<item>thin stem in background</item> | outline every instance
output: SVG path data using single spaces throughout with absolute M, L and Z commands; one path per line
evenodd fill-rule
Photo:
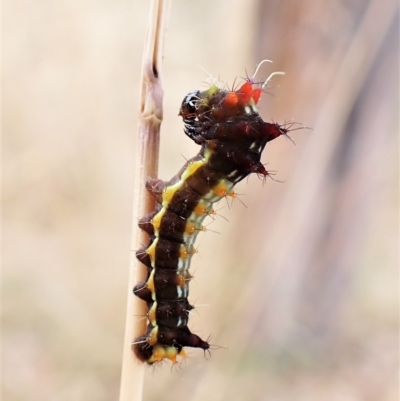
M 132 351 L 132 343 L 134 339 L 146 331 L 147 319 L 140 319 L 147 311 L 145 303 L 133 295 L 132 290 L 135 284 L 145 279 L 146 275 L 145 268 L 136 258 L 135 250 L 148 241 L 148 236 L 137 227 L 137 219 L 154 209 L 154 201 L 148 194 L 145 188 L 145 182 L 150 177 L 157 177 L 159 149 L 159 131 L 163 116 L 162 104 L 163 92 L 161 81 L 161 73 L 164 37 L 170 8 L 171 0 L 153 0 L 151 4 L 150 18 L 143 59 L 141 80 L 142 84 L 140 113 L 134 185 L 133 212 L 133 220 L 130 268 L 129 274 L 126 325 L 124 341 L 122 369 L 120 392 L 120 401 L 138 401 L 142 400 L 144 374 L 146 365 L 138 361 Z

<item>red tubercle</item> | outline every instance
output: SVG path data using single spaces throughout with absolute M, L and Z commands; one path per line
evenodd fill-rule
M 255 104 L 259 102 L 261 95 L 263 91 L 262 88 L 253 88 L 254 82 L 249 79 L 241 86 L 238 90 L 230 92 L 225 96 L 224 101 L 224 105 L 231 108 L 235 107 L 239 104 L 242 106 L 248 106 L 252 99 Z
M 264 133 L 268 139 L 266 140 L 270 141 L 282 135 L 287 135 L 288 130 L 276 123 L 265 123 L 264 128 Z
M 252 166 L 251 170 L 252 172 L 265 177 L 269 175 L 268 171 L 265 168 L 263 164 L 259 163 L 253 166 Z
M 241 86 L 237 92 L 240 97 L 240 103 L 243 105 L 247 105 L 252 97 L 253 88 L 252 87 L 253 83 L 251 81 L 247 81 Z
M 259 104 L 258 103 L 260 99 L 261 95 L 263 92 L 262 88 L 256 88 L 252 90 L 252 97 L 254 101 L 255 104 Z
M 250 79 L 244 83 L 239 89 L 237 92 L 240 96 L 240 103 L 243 105 L 248 105 L 250 102 L 252 98 L 254 102 L 256 105 L 260 99 L 261 95 L 263 91 L 262 88 L 253 88 L 254 82 Z

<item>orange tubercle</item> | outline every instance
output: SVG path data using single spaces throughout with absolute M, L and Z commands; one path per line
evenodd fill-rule
M 186 277 L 180 274 L 179 273 L 176 277 L 175 284 L 180 287 L 184 286 L 186 283 Z
M 200 203 L 199 203 L 194 210 L 195 214 L 199 216 L 206 214 L 207 210 L 207 208 L 204 204 Z
M 193 234 L 196 230 L 195 224 L 191 223 L 189 224 L 187 224 L 185 228 L 185 233 L 189 234 Z
M 180 250 L 180 258 L 182 259 L 186 259 L 188 257 L 189 253 L 186 247 L 182 246 Z
M 239 98 L 237 93 L 235 92 L 230 92 L 225 96 L 224 101 L 225 106 L 229 107 L 233 107 L 237 105 L 239 101 Z
M 166 356 L 166 348 L 160 345 L 156 345 L 153 349 L 152 362 L 159 362 L 163 360 Z
M 220 183 L 215 187 L 213 188 L 214 194 L 220 197 L 222 197 L 226 196 L 227 192 L 227 187 L 224 183 Z

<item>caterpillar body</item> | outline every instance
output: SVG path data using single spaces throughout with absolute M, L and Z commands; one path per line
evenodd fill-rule
M 189 330 L 188 323 L 189 313 L 193 308 L 188 301 L 189 283 L 192 277 L 189 272 L 191 257 L 195 251 L 194 244 L 197 234 L 205 228 L 201 225 L 205 217 L 213 213 L 213 204 L 225 197 L 234 195 L 233 186 L 253 172 L 265 178 L 268 174 L 260 160 L 261 154 L 268 142 L 282 135 L 287 135 L 288 130 L 279 124 L 264 122 L 259 115 L 256 107 L 264 86 L 254 84 L 253 79 L 249 79 L 237 90 L 226 90 L 213 85 L 206 91 L 191 91 L 183 100 L 179 115 L 183 118 L 185 134 L 201 147 L 200 152 L 194 157 L 186 162 L 177 175 L 167 182 L 157 179 L 147 180 L 146 187 L 157 203 L 156 210 L 140 219 L 139 227 L 149 234 L 150 240 L 148 245 L 137 251 L 137 258 L 147 267 L 147 279 L 134 286 L 133 293 L 148 304 L 148 322 L 147 331 L 133 342 L 133 350 L 138 359 L 150 364 L 167 359 L 175 363 L 178 355 L 185 356 L 184 347 L 192 347 L 206 350 L 210 349 L 210 344 Z

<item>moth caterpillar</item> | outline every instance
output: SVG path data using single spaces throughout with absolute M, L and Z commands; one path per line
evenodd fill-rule
M 227 196 L 234 196 L 233 187 L 250 174 L 254 173 L 264 177 L 268 176 L 268 172 L 260 161 L 261 155 L 267 143 L 282 135 L 287 135 L 288 129 L 281 125 L 263 121 L 257 110 L 257 104 L 268 80 L 261 85 L 254 83 L 253 79 L 248 79 L 236 90 L 223 89 L 214 84 L 204 91 L 193 91 L 187 94 L 183 100 L 179 114 L 183 118 L 185 134 L 201 147 L 198 154 L 186 162 L 177 175 L 167 182 L 157 179 L 147 180 L 146 188 L 158 203 L 154 211 L 140 219 L 139 227 L 150 235 L 149 244 L 137 251 L 137 258 L 147 267 L 147 278 L 135 286 L 133 293 L 148 304 L 148 322 L 147 331 L 133 342 L 133 350 L 138 359 L 150 364 L 168 359 L 175 363 L 178 355 L 184 357 L 184 347 L 202 348 L 205 352 L 211 345 L 189 330 L 188 323 L 189 313 L 193 308 L 188 301 L 189 283 L 192 277 L 189 272 L 191 257 L 195 251 L 194 246 L 197 234 L 204 229 L 202 223 L 205 217 L 213 213 L 213 204 Z

